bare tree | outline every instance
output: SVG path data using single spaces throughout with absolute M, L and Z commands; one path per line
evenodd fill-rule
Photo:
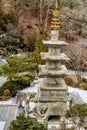
M 39 31 L 42 32 L 40 31 L 45 30 L 46 32 L 48 25 L 51 12 L 52 14 L 52 9 L 53 9 L 55 4 L 55 0 L 39 0 L 38 9 L 39 7 L 39 12 L 38 16 L 39 22 Z
M 70 59 L 69 66 L 71 69 L 75 71 L 78 81 L 79 83 L 81 80 L 81 76 L 83 68 L 83 64 L 82 63 L 85 58 L 86 58 L 87 54 L 87 53 L 86 49 L 81 46 L 76 44 L 71 44 L 73 45 L 67 46 L 69 47 L 65 49 L 65 51 Z

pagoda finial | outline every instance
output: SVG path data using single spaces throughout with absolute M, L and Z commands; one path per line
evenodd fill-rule
M 55 30 L 59 29 L 60 28 L 59 15 L 58 4 L 58 0 L 56 0 L 56 6 L 54 10 L 53 11 L 53 16 L 51 24 L 51 28 Z
M 58 9 L 58 0 L 56 0 L 56 9 Z

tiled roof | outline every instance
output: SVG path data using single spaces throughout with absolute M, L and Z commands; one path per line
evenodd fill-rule
M 3 104 L 5 105 L 1 104 L 3 105 L 0 104 L 0 121 L 5 121 L 6 123 L 5 122 L 5 126 L 4 130 L 8 130 L 8 128 L 10 124 L 11 121 L 15 119 L 16 119 L 16 117 L 18 113 L 18 106 L 16 104 L 8 105 Z

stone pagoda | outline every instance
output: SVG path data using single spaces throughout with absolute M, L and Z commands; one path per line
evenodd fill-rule
M 64 46 L 69 45 L 66 42 L 58 40 L 59 32 L 60 23 L 59 22 L 59 16 L 58 5 L 56 2 L 56 9 L 53 11 L 53 15 L 51 29 L 52 27 L 51 34 L 51 40 L 45 41 L 47 40 L 43 40 L 43 44 L 48 47 L 48 52 L 44 53 L 41 53 L 41 58 L 46 61 L 46 64 L 44 65 L 39 65 L 39 74 L 44 77 L 42 78 L 40 78 L 40 85 L 38 89 L 38 101 L 37 110 L 40 116 L 44 118 L 42 119 L 50 119 L 48 118 L 56 116 L 60 117 L 64 117 L 66 111 L 68 107 L 67 103 L 68 99 L 68 90 L 66 85 L 63 79 L 64 75 L 66 75 L 67 70 L 64 64 L 62 64 L 69 60 L 69 58 L 63 53 L 61 53 L 61 47 Z

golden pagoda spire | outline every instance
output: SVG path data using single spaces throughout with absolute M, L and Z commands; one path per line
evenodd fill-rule
M 58 0 L 56 0 L 56 9 L 58 9 Z
M 51 24 L 51 28 L 55 30 L 59 29 L 60 28 L 59 15 L 58 4 L 58 0 L 56 0 L 56 6 L 54 10 L 53 11 L 53 16 Z

